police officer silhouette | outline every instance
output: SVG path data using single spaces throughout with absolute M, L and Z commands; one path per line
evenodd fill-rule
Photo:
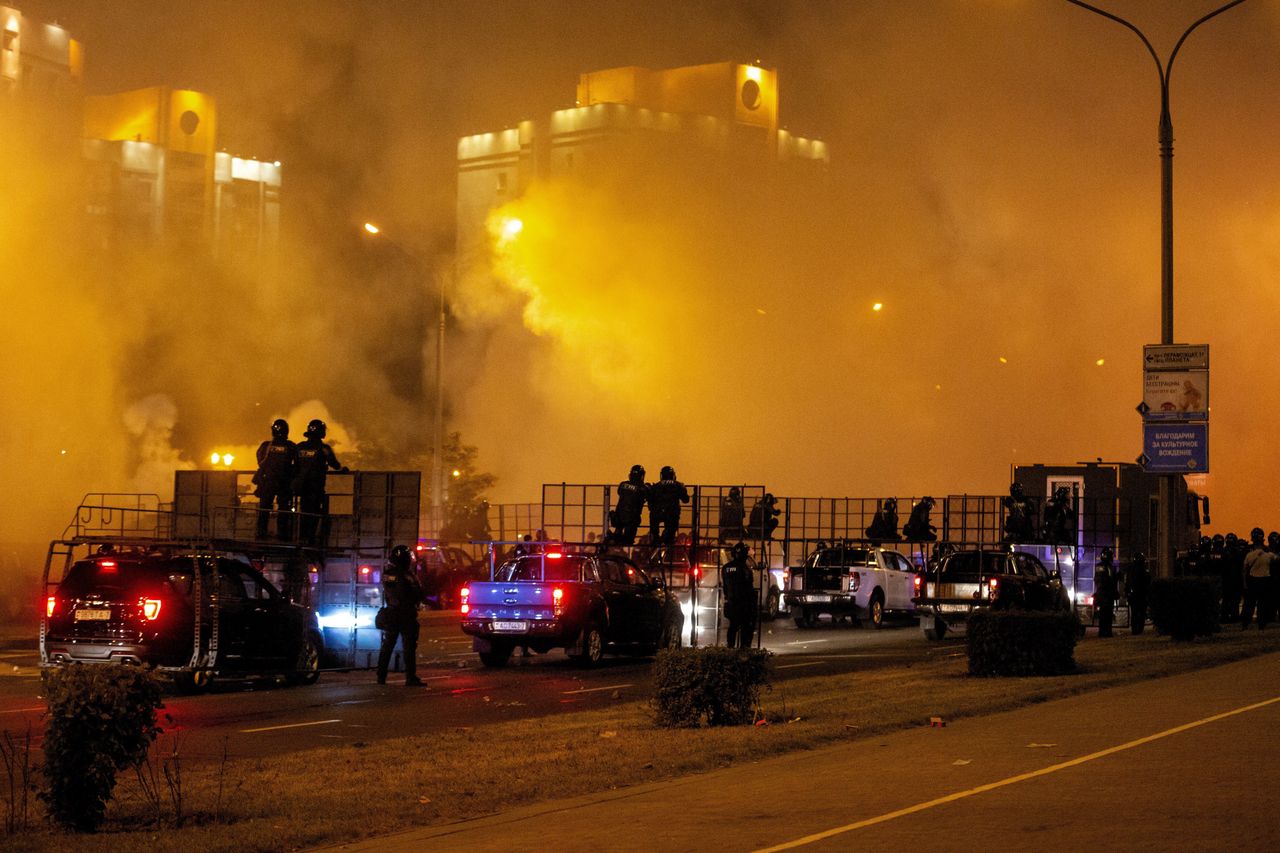
M 743 525 L 745 513 L 743 496 L 739 487 L 735 486 L 730 488 L 727 494 L 720 502 L 719 531 L 719 541 L 724 542 L 734 538 L 739 538 L 743 536 Z
M 392 655 L 398 638 L 402 646 L 406 686 L 420 686 L 423 682 L 416 676 L 416 649 L 419 636 L 418 607 L 423 599 L 422 589 L 412 566 L 411 552 L 406 545 L 397 545 L 391 551 L 381 579 L 384 602 L 377 627 L 383 632 L 377 667 L 377 684 L 385 684 Z
M 1148 597 L 1151 579 L 1145 556 L 1142 552 L 1136 552 L 1130 562 L 1125 581 L 1125 593 L 1130 609 L 1130 626 L 1132 634 L 1139 635 L 1143 633 L 1147 616 Z
M 284 419 L 276 419 L 271 426 L 272 438 L 262 442 L 257 451 L 258 469 L 253 478 L 260 506 L 256 531 L 258 540 L 267 538 L 269 517 L 274 506 L 277 511 L 277 537 L 282 540 L 289 540 L 292 535 L 291 519 L 292 483 L 296 473 L 298 458 L 296 444 L 288 439 L 289 425 Z
M 327 434 L 327 426 L 322 420 L 312 419 L 304 432 L 305 440 L 297 446 L 298 463 L 297 474 L 293 482 L 295 492 L 299 499 L 299 509 L 302 515 L 299 522 L 300 538 L 304 544 L 312 545 L 317 544 L 317 530 L 319 530 L 319 544 L 323 544 L 327 538 L 329 523 L 328 512 L 329 504 L 326 489 L 327 474 L 330 469 L 344 474 L 349 470 L 339 463 L 330 445 L 323 441 Z
M 1076 512 L 1072 503 L 1071 490 L 1065 486 L 1060 486 L 1055 491 L 1045 508 L 1043 534 L 1043 541 L 1056 545 L 1074 545 L 1076 536 Z
M 634 545 L 637 530 L 640 524 L 642 511 L 647 497 L 648 487 L 645 482 L 645 469 L 637 463 L 631 467 L 628 479 L 618 484 L 616 508 L 608 514 L 612 530 L 609 536 L 609 544 L 626 545 Z
M 936 532 L 937 528 L 930 523 L 930 513 L 935 504 L 935 500 L 930 496 L 924 496 L 912 509 L 909 518 L 902 531 L 905 538 L 910 541 L 923 542 L 931 542 L 937 540 Z
M 1094 612 L 1099 628 L 1098 636 L 1103 639 L 1113 636 L 1113 625 L 1115 605 L 1118 592 L 1118 580 L 1115 570 L 1111 548 L 1103 548 L 1094 569 Z
M 750 548 L 743 542 L 739 542 L 731 549 L 731 559 L 721 567 L 721 582 L 724 599 L 724 612 L 728 622 L 727 647 L 750 648 L 758 604 L 753 574 L 748 558 Z
M 777 509 L 775 496 L 771 493 L 766 493 L 753 505 L 750 515 L 748 526 L 751 536 L 761 540 L 767 540 L 772 538 L 773 533 L 778 525 L 778 518 L 781 514 L 781 510 Z
M 673 545 L 680 524 L 681 504 L 690 502 L 689 490 L 676 478 L 676 473 L 673 467 L 665 466 L 661 469 L 659 481 L 649 486 L 647 495 L 650 514 L 650 534 L 652 544 Z
M 898 533 L 898 525 L 897 502 L 895 498 L 887 498 L 882 501 L 880 506 L 876 511 L 871 524 L 866 528 L 865 533 L 868 539 L 874 541 L 897 541 L 901 539 Z
M 1035 504 L 1025 496 L 1022 485 L 1016 482 L 1009 486 L 1009 495 L 1000 500 L 1007 514 L 1004 523 L 1004 541 L 1011 543 L 1021 543 L 1030 542 L 1035 539 Z

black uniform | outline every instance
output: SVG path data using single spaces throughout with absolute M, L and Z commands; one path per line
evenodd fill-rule
M 1015 543 L 1032 542 L 1035 538 L 1035 525 L 1036 507 L 1033 501 L 1025 497 L 1020 484 L 1015 483 L 1010 486 L 1010 494 L 1001 500 L 1006 512 L 1004 524 L 1005 541 Z
M 1118 581 L 1110 554 L 1104 554 L 1095 566 L 1094 575 L 1094 610 L 1099 629 L 1098 637 L 1103 638 L 1114 636 L 1112 630 L 1115 606 L 1118 590 Z
M 745 508 L 740 489 L 734 486 L 720 502 L 719 530 L 719 541 L 723 542 L 744 536 L 743 527 L 745 516 Z
M 327 470 L 344 471 L 330 445 L 317 436 L 312 436 L 297 445 L 298 469 L 294 482 L 294 489 L 299 499 L 299 508 L 302 515 L 299 524 L 301 541 L 306 544 L 317 544 L 317 530 L 319 530 L 319 543 L 323 544 L 327 538 L 329 522 L 328 515 L 329 504 L 326 491 Z
M 385 683 L 391 658 L 398 638 L 402 645 L 406 686 L 422 684 L 416 675 L 416 650 L 419 633 L 417 609 L 423 598 L 422 589 L 409 561 L 406 548 L 404 558 L 397 560 L 393 553 L 393 561 L 388 563 L 384 569 L 382 579 L 384 603 L 382 637 L 377 669 L 377 680 L 380 685 Z
M 903 528 L 903 535 L 907 540 L 919 542 L 931 542 L 936 540 L 936 532 L 937 528 L 930 523 L 930 514 L 934 504 L 933 498 L 925 497 L 912 508 L 908 521 Z
M 649 486 L 647 496 L 650 514 L 650 532 L 652 544 L 673 544 L 680 524 L 681 504 L 689 502 L 690 498 L 687 488 L 674 477 L 674 471 L 669 478 L 665 476 L 657 482 Z
M 1143 633 L 1145 626 L 1149 591 L 1151 578 L 1144 556 L 1140 553 L 1134 555 L 1126 575 L 1125 591 L 1130 610 L 1131 634 L 1138 635 Z
M 782 512 L 776 508 L 776 499 L 771 493 L 767 493 L 753 505 L 748 522 L 748 526 L 751 536 L 761 540 L 771 539 L 774 532 L 778 525 L 778 518 Z
M 291 510 L 292 496 L 292 483 L 296 473 L 298 461 L 297 444 L 284 437 L 275 437 L 261 443 L 257 451 L 258 470 L 254 478 L 260 508 L 257 521 L 257 538 L 262 539 L 267 538 L 269 518 L 274 504 L 277 511 L 277 537 L 283 541 L 292 538 Z
M 613 528 L 610 538 L 611 544 L 628 545 L 634 544 L 637 531 L 641 521 L 641 515 L 649 489 L 644 482 L 644 474 L 634 474 L 626 481 L 620 483 L 617 491 L 618 495 L 615 509 L 610 514 L 610 521 Z
M 870 525 L 865 530 L 867 538 L 874 541 L 897 541 L 901 538 L 898 533 L 897 499 L 890 498 L 884 500 L 876 512 Z
M 1049 501 L 1045 509 L 1042 540 L 1054 545 L 1074 545 L 1076 538 L 1076 513 L 1069 490 L 1060 487 Z
M 750 648 L 758 606 L 757 594 L 754 584 L 753 572 L 748 562 L 746 550 L 736 551 L 732 559 L 721 568 L 721 580 L 724 598 L 724 610 L 728 623 L 727 647 Z

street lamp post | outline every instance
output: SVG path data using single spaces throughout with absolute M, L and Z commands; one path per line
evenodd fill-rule
M 432 516 L 437 527 L 436 534 L 443 525 L 443 496 L 445 483 L 443 459 L 444 425 L 443 389 L 444 381 L 444 339 L 446 327 L 446 306 L 445 283 L 443 279 L 439 282 L 437 322 L 436 360 L 434 381 L 435 393 L 433 427 L 433 444 L 430 477 Z M 389 237 L 375 223 L 367 222 L 363 224 L 364 232 L 386 241 L 416 264 L 422 264 L 422 259 Z
M 1155 62 L 1161 90 L 1161 107 L 1158 136 L 1161 166 L 1161 344 L 1174 343 L 1173 306 L 1173 132 L 1169 102 L 1169 83 L 1173 63 L 1181 47 L 1190 34 L 1202 24 L 1244 1 L 1233 0 L 1196 20 L 1178 39 L 1167 61 L 1163 62 L 1148 39 L 1135 25 L 1116 15 L 1079 0 L 1066 0 L 1070 3 L 1120 24 L 1137 35 Z M 1167 577 L 1173 574 L 1176 545 L 1174 531 L 1177 524 L 1177 513 L 1175 504 L 1176 480 L 1180 475 L 1162 475 L 1159 479 L 1159 523 L 1157 529 L 1158 570 L 1160 576 Z

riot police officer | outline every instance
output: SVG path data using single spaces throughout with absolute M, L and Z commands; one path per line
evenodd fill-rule
M 871 523 L 865 530 L 866 537 L 874 542 L 885 541 L 899 541 L 898 525 L 897 502 L 895 498 L 886 498 L 881 503 L 874 515 Z
M 1075 545 L 1077 514 L 1072 502 L 1071 489 L 1060 485 L 1054 492 L 1045 509 L 1042 536 L 1043 541 L 1056 545 Z M 1109 549 L 1103 549 L 1109 555 Z
M 720 501 L 719 531 L 719 542 L 725 542 L 734 538 L 739 538 L 744 535 L 743 526 L 745 511 L 743 496 L 739 487 L 733 486 L 729 490 L 726 496 Z
M 398 638 L 402 646 L 406 686 L 420 686 L 423 682 L 416 676 L 416 652 L 419 630 L 417 611 L 423 597 L 422 589 L 412 566 L 411 552 L 406 545 L 397 545 L 391 551 L 381 579 L 384 605 L 379 614 L 377 627 L 383 631 L 377 669 L 377 684 L 385 684 L 390 661 Z
M 1150 584 L 1151 579 L 1144 554 L 1137 551 L 1130 562 L 1125 582 L 1125 592 L 1130 611 L 1131 634 L 1138 635 L 1144 633 Z
M 323 544 L 327 538 L 329 524 L 326 485 L 327 472 L 331 469 L 340 473 L 347 473 L 348 469 L 340 465 L 331 446 L 323 440 L 327 434 L 327 425 L 321 419 L 312 419 L 304 433 L 305 441 L 297 445 L 298 464 L 296 477 L 293 482 L 294 491 L 299 499 L 299 509 L 302 514 L 299 523 L 301 542 L 310 545 L 317 544 L 317 529 L 319 529 L 319 544 Z
M 1098 637 L 1103 638 L 1112 637 L 1115 605 L 1118 592 L 1118 580 L 1115 570 L 1111 548 L 1103 548 L 1094 569 L 1094 587 L 1093 600 L 1095 616 L 1099 627 Z
M 650 534 L 652 544 L 673 544 L 680 522 L 681 504 L 690 502 L 690 495 L 684 484 L 677 480 L 674 468 L 670 466 L 665 466 L 661 469 L 659 481 L 649 486 L 647 496 L 650 514 Z
M 924 496 L 912 509 L 908 521 L 903 528 L 903 535 L 908 541 L 923 542 L 930 542 L 935 541 L 937 528 L 930 523 L 930 513 L 935 504 L 935 500 L 930 496 Z
M 271 426 L 272 438 L 261 443 L 257 451 L 258 469 L 253 478 L 260 507 L 257 520 L 257 539 L 267 538 L 269 517 L 274 504 L 277 511 L 277 537 L 282 540 L 290 540 L 292 533 L 291 519 L 292 483 L 297 469 L 298 457 L 296 444 L 288 439 L 289 425 L 284 419 L 276 419 Z
M 782 513 L 776 506 L 777 501 L 773 493 L 765 493 L 762 498 L 753 505 L 748 523 L 751 536 L 763 540 L 771 539 L 774 532 L 778 525 L 778 518 Z
M 727 647 L 732 648 L 750 649 L 758 605 L 752 567 L 748 559 L 749 547 L 743 542 L 739 542 L 732 548 L 731 559 L 721 567 L 721 583 L 724 600 L 724 612 L 728 622 Z
M 609 544 L 626 545 L 633 545 L 639 525 L 648 490 L 645 480 L 645 470 L 642 465 L 636 464 L 631 467 L 627 481 L 619 483 L 616 507 L 608 516 L 613 529 L 609 537 Z
M 1004 524 L 1004 541 L 1012 543 L 1032 542 L 1035 538 L 1035 504 L 1025 496 L 1021 483 L 1013 482 L 1009 488 L 1009 495 L 1001 500 L 1006 512 Z

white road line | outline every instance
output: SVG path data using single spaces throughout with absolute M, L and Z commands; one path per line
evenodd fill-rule
M 241 733 L 256 733 L 286 729 L 321 725 L 339 723 L 340 719 L 325 720 L 272 726 L 240 730 Z
M 784 669 L 822 665 L 823 661 L 816 661 L 812 662 L 808 662 L 780 665 L 776 666 L 775 669 Z
M 858 829 L 885 822 L 982 793 L 1036 778 L 1153 742 L 1194 728 L 1268 706 L 1280 702 L 1280 696 L 1272 698 L 1171 728 L 1163 731 L 1043 768 L 965 790 L 853 823 L 820 832 L 774 846 L 757 850 L 753 853 L 774 853 L 811 844 Z
M 46 710 L 46 706 L 36 706 L 36 707 L 13 709 L 0 711 L 1 714 L 24 713 L 34 711 L 41 711 Z
M 616 685 L 582 689 L 567 691 L 563 691 L 561 695 L 573 695 L 619 689 L 635 686 L 634 684 L 628 683 Z
M 805 645 L 830 642 L 830 639 L 811 639 L 809 640 L 800 640 L 787 642 L 786 645 L 794 646 L 795 645 Z

